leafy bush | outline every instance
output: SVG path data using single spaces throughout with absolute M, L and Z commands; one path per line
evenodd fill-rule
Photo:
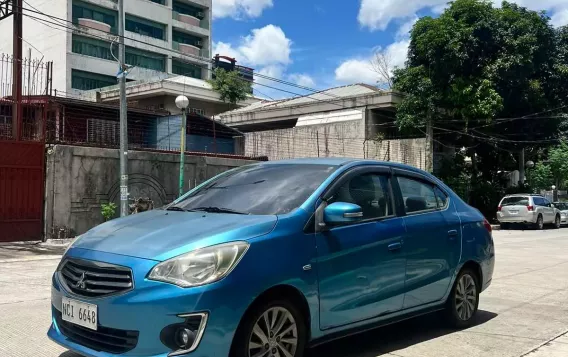
M 117 205 L 111 202 L 107 204 L 101 204 L 101 212 L 103 217 L 105 221 L 108 221 L 115 217 Z

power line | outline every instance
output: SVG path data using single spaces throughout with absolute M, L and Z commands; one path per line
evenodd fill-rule
M 341 104 L 312 97 L 311 95 L 304 95 L 284 89 L 271 86 L 242 78 L 239 78 L 239 80 L 258 85 L 283 92 L 293 95 L 297 97 L 305 97 L 310 98 L 317 101 L 334 105 L 340 107 L 344 109 L 351 109 Z M 63 28 L 58 30 L 73 34 L 77 30 L 71 27 L 62 25 L 58 23 L 39 18 L 28 14 L 22 14 L 32 19 L 39 22 L 43 21 Z M 197 58 L 197 57 L 174 50 L 159 46 L 139 40 L 123 37 L 126 39 L 162 49 L 163 50 L 175 53 L 181 56 L 186 56 L 192 58 Z M 93 34 L 88 34 L 88 36 L 94 37 L 103 40 L 108 41 L 107 37 L 100 36 Z M 280 80 L 270 77 L 265 77 L 277 82 Z M 204 70 L 213 71 L 213 70 L 206 67 L 203 67 Z M 48 17 L 52 17 L 51 15 L 43 14 L 43 15 Z M 326 95 L 330 95 L 332 94 L 326 93 L 321 93 Z M 199 59 L 202 60 L 201 56 Z M 88 28 L 88 26 L 84 26 Z
M 255 72 L 255 76 L 273 81 L 315 93 L 320 93 L 337 99 L 342 97 L 328 93 L 323 93 L 323 91 L 296 84 L 291 82 L 260 74 Z M 189 57 L 207 63 L 212 63 L 213 61 L 206 57 L 198 56 L 184 53 L 168 48 L 143 41 L 124 36 L 118 36 L 132 41 L 137 42 L 163 50 L 172 52 L 180 55 Z M 37 9 L 30 5 L 34 9 L 23 8 L 21 9 L 56 20 L 72 24 L 74 26 L 78 26 L 78 25 L 69 20 L 57 17 L 57 16 L 47 14 Z M 92 30 L 100 31 L 100 30 L 84 25 L 79 25 L 80 26 L 88 28 Z M 74 29 L 60 23 L 55 23 L 56 25 L 63 26 L 72 30 Z M 104 37 L 97 36 L 93 34 L 88 34 L 102 39 L 109 40 Z M 23 14 L 27 17 L 38 19 L 37 17 L 32 17 L 31 15 Z M 302 95 L 296 93 L 295 95 L 302 96 Z M 212 69 L 206 68 L 208 70 Z

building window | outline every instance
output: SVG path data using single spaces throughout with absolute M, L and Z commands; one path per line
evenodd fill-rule
M 202 38 L 185 33 L 177 31 L 173 31 L 172 34 L 172 40 L 175 42 L 192 45 L 197 47 L 202 48 L 203 44 L 203 42 Z
M 117 18 L 116 13 L 110 10 L 79 2 L 74 2 L 72 8 L 72 15 L 73 23 L 78 24 L 78 18 L 84 18 L 89 19 L 108 24 L 111 28 L 111 33 L 116 33 L 117 22 Z
M 72 52 L 75 53 L 104 59 L 109 60 L 113 60 L 113 58 L 110 49 L 110 43 L 89 38 L 73 35 L 72 40 Z
M 144 51 L 139 50 L 132 48 L 126 48 L 126 57 L 125 59 L 127 64 L 140 67 L 158 71 L 165 72 L 165 66 L 166 60 L 165 56 Z
M 127 15 L 126 14 L 125 21 L 125 29 L 128 31 L 137 33 L 142 35 L 151 37 L 163 40 L 166 40 L 165 33 L 165 25 L 142 19 Z
M 201 19 L 203 19 L 205 16 L 204 10 L 187 4 L 174 1 L 173 4 L 173 11 L 178 13 L 192 16 Z
M 175 74 L 186 76 L 194 78 L 201 79 L 202 77 L 202 68 L 194 64 L 189 63 L 174 59 L 172 61 L 172 73 Z
M 72 88 L 82 90 L 91 90 L 109 86 L 117 85 L 117 81 L 116 77 L 103 75 L 96 73 L 89 72 L 78 70 L 72 69 Z
M 161 5 L 165 5 L 165 0 L 150 0 L 150 1 Z
M 103 59 L 110 60 L 115 60 L 112 56 L 110 49 L 110 43 L 81 36 L 73 35 L 72 42 L 72 52 L 75 53 Z M 126 49 L 126 63 L 130 65 L 165 72 L 166 56 L 128 47 Z M 118 49 L 115 45 L 115 55 L 118 55 Z

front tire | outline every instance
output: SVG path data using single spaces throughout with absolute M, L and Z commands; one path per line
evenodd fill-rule
M 561 226 L 561 219 L 560 215 L 556 215 L 555 219 L 554 226 L 555 229 L 559 229 Z
M 274 300 L 259 304 L 251 309 L 245 316 L 236 332 L 231 351 L 231 357 L 303 357 L 307 336 L 307 332 L 304 318 L 296 306 L 286 300 Z
M 480 287 L 479 280 L 475 272 L 471 269 L 466 268 L 460 272 L 456 280 L 446 303 L 446 315 L 450 324 L 455 327 L 461 329 L 471 326 L 474 320 L 478 310 Z

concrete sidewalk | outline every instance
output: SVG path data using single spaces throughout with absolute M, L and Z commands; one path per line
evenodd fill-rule
M 46 242 L 16 242 L 0 243 L 0 263 L 35 260 L 40 260 L 59 259 L 67 247 L 74 239 L 62 239 L 60 240 L 49 240 Z

